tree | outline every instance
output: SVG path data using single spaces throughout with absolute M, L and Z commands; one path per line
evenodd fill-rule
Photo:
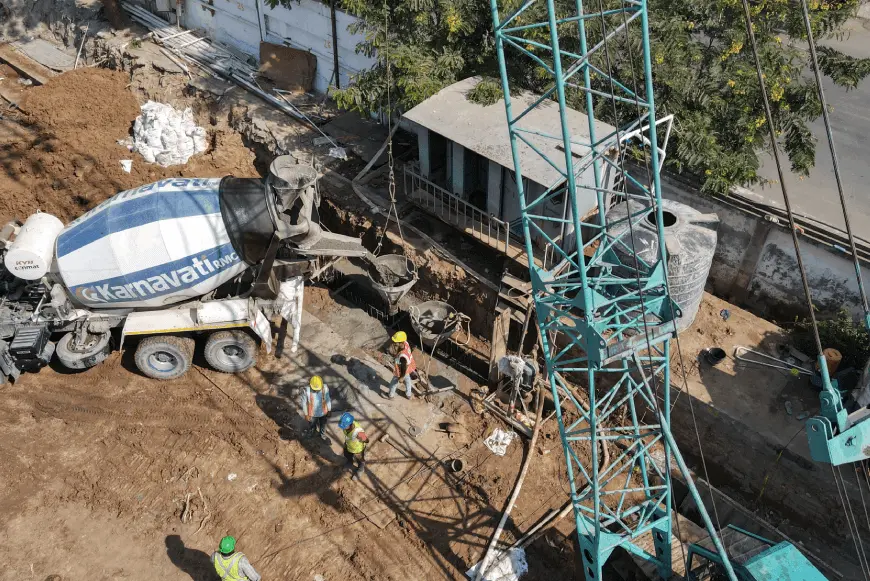
M 704 191 L 725 193 L 732 186 L 759 183 L 760 152 L 770 146 L 754 61 L 747 38 L 741 0 L 648 0 L 655 94 L 658 115 L 675 114 L 675 124 L 666 161 L 670 169 L 697 177 Z M 486 103 L 501 97 L 488 1 L 482 0 L 387 0 L 383 3 L 360 0 L 342 0 L 342 7 L 362 19 L 352 30 L 366 35 L 358 50 L 379 60 L 373 68 L 360 74 L 352 86 L 332 92 L 340 107 L 367 113 L 387 108 L 385 55 L 389 55 L 391 78 L 391 102 L 401 113 L 445 87 L 472 74 L 490 77 L 471 98 Z M 816 144 L 807 125 L 822 114 L 809 67 L 801 9 L 795 0 L 753 0 L 751 8 L 756 38 L 778 135 L 794 172 L 806 176 L 814 165 Z M 639 79 L 639 27 L 631 25 L 629 34 L 616 36 L 607 54 L 600 50 L 591 61 L 595 66 L 619 79 Z M 841 87 L 853 88 L 870 73 L 870 59 L 856 59 L 828 47 L 819 47 L 820 69 Z M 847 19 L 856 11 L 859 0 L 808 0 L 816 40 L 838 35 Z M 539 92 L 547 88 L 539 66 L 511 51 L 508 69 L 516 85 Z M 632 105 L 598 98 L 595 104 L 595 116 L 616 125 L 637 116 Z M 621 22 L 621 15 L 586 21 L 590 47 L 600 40 L 604 28 L 612 32 Z M 621 7 L 619 0 L 588 0 L 584 3 L 589 11 Z M 585 108 L 581 92 L 569 93 L 570 103 L 576 110 Z M 567 15 L 574 9 L 573 0 L 557 0 L 557 7 Z M 521 0 L 500 0 L 502 13 L 508 13 Z M 601 76 L 593 79 L 597 89 L 608 93 L 610 86 Z M 571 42 L 571 30 L 564 30 L 563 42 Z M 547 35 L 546 29 L 537 29 L 536 34 Z M 287 4 L 292 0 L 270 0 Z

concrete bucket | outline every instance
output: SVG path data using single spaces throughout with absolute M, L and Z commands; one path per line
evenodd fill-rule
M 413 328 L 421 338 L 424 344 L 433 348 L 446 339 L 451 337 L 467 317 L 448 304 L 440 301 L 432 300 L 413 306 L 409 309 Z
M 412 261 L 403 255 L 391 254 L 378 257 L 371 262 L 368 271 L 368 275 L 373 287 L 389 306 L 389 314 L 395 314 L 398 310 L 398 303 L 417 282 L 418 276 Z
M 317 180 L 318 174 L 314 167 L 298 164 L 291 156 L 279 156 L 270 164 L 268 180 L 269 184 L 280 200 L 285 209 L 290 209 L 296 201 L 308 188 L 312 188 Z

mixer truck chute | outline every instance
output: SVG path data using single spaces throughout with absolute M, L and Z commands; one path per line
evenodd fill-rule
M 298 341 L 304 278 L 319 268 L 323 258 L 368 255 L 358 239 L 322 231 L 314 214 L 319 203 L 316 169 L 283 156 L 273 162 L 267 180 L 227 177 L 165 179 L 117 194 L 64 227 L 56 217 L 42 213 L 33 214 L 25 223 L 7 223 L 0 235 L 0 380 L 15 379 L 23 371 L 36 371 L 55 357 L 67 368 L 84 369 L 102 362 L 113 349 L 113 337 L 120 339 L 119 348 L 131 336 L 139 339 L 135 360 L 143 374 L 164 380 L 181 376 L 190 366 L 195 338 L 204 338 L 206 360 L 219 371 L 237 372 L 251 367 L 257 359 L 257 338 L 271 349 L 271 318 L 280 315 L 294 327 L 294 346 Z

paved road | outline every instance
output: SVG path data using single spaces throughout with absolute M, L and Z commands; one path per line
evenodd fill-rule
M 850 91 L 837 87 L 828 79 L 825 83 L 826 98 L 833 110 L 830 116 L 852 226 L 856 235 L 870 241 L 870 79 L 865 79 L 858 88 Z M 789 173 L 786 179 L 789 196 L 795 210 L 842 229 L 844 224 L 839 202 L 831 157 L 828 146 L 823 123 L 821 118 L 810 126 L 817 141 L 816 167 L 808 178 L 801 180 Z M 827 40 L 818 43 L 836 48 L 856 57 L 870 58 L 870 21 L 853 20 L 848 23 L 850 35 L 841 41 Z M 781 189 L 777 183 L 761 188 L 756 186 L 754 191 L 783 208 Z M 772 156 L 766 156 L 760 174 L 768 179 L 778 179 Z

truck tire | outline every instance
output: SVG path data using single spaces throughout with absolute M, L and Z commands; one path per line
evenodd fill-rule
M 192 363 L 195 344 L 193 339 L 173 336 L 153 336 L 140 341 L 135 354 L 135 362 L 138 369 L 146 376 L 160 380 L 171 380 L 183 376 L 189 369 Z
M 218 371 L 226 373 L 237 373 L 247 370 L 256 364 L 258 349 L 256 341 L 246 332 L 237 331 L 222 331 L 214 333 L 208 338 L 204 350 L 204 356 L 210 366 Z
M 58 342 L 55 349 L 55 353 L 58 359 L 64 367 L 74 370 L 82 370 L 90 368 L 104 361 L 112 351 L 111 333 L 107 332 L 95 335 L 93 340 L 81 349 L 74 349 L 71 344 L 76 333 L 68 332 Z

